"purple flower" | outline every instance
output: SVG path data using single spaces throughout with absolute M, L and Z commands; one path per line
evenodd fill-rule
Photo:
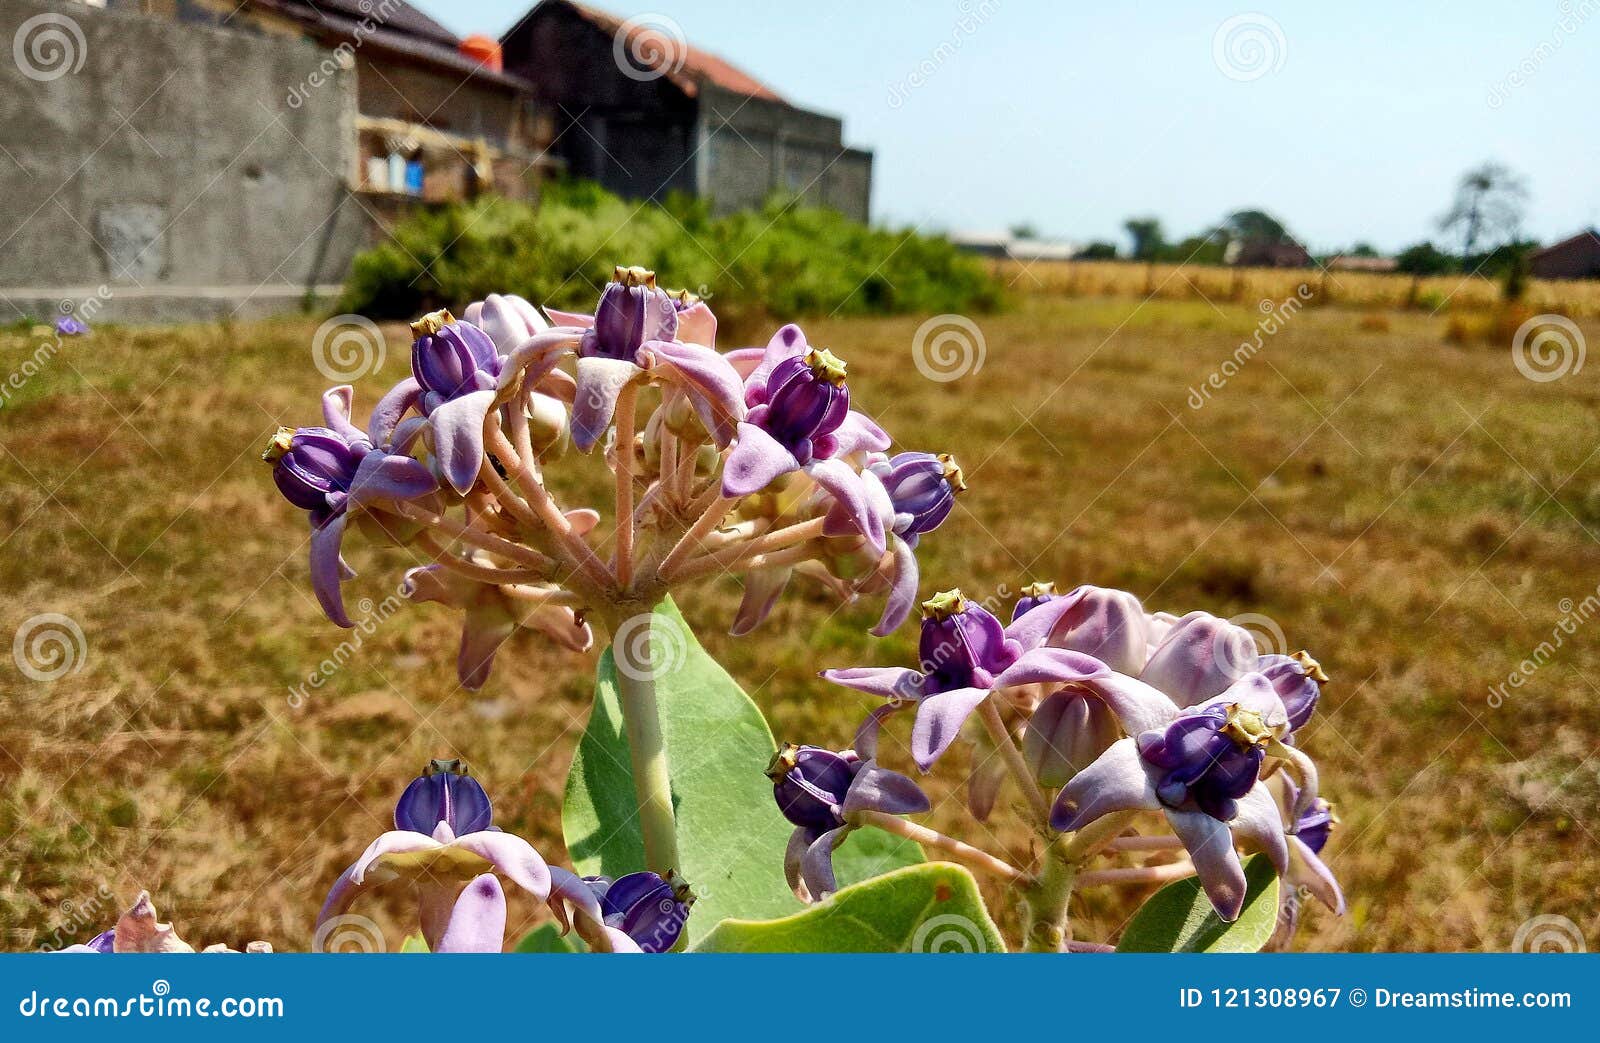
M 578 345 L 577 384 L 571 419 L 572 442 L 580 451 L 589 452 L 610 428 L 619 395 L 632 382 L 648 377 L 662 380 L 685 396 L 718 447 L 727 447 L 745 413 L 741 383 L 731 364 L 706 343 L 678 341 L 680 314 L 695 337 L 714 336 L 715 320 L 701 302 L 697 308 L 684 297 L 676 299 L 656 286 L 654 273 L 637 267 L 618 267 L 603 292 L 594 317 L 550 312 L 557 321 L 588 327 Z
M 921 770 L 928 771 L 956 738 L 963 724 L 992 691 L 1031 684 L 1076 682 L 1110 672 L 1098 660 L 1073 651 L 1044 647 L 1025 648 L 1014 636 L 1015 626 L 1005 629 L 989 611 L 967 601 L 958 589 L 941 593 L 924 603 L 920 647 L 921 669 L 859 668 L 825 671 L 821 676 L 837 684 L 886 698 L 889 702 L 870 716 L 856 742 L 860 747 L 863 735 L 874 734 L 885 717 L 912 703 L 917 708 L 910 749 Z
M 468 305 L 463 314 L 464 320 L 489 335 L 500 355 L 508 355 L 531 337 L 549 330 L 550 325 L 534 306 L 522 297 L 508 294 L 489 294 L 485 299 Z
M 114 927 L 100 933 L 86 943 L 75 944 L 61 949 L 60 953 L 115 954 L 141 954 L 194 953 L 195 948 L 180 938 L 171 924 L 161 922 L 148 891 L 141 891 L 133 904 L 118 919 Z M 273 948 L 266 942 L 254 941 L 247 944 L 244 951 L 248 953 L 269 953 Z M 238 952 L 221 943 L 206 946 L 203 952 Z
M 1121 730 L 1115 716 L 1105 702 L 1091 692 L 1079 687 L 1065 687 L 1051 693 L 1040 702 L 1028 719 L 1022 745 L 1023 756 L 1035 778 L 1044 786 L 1055 787 L 1063 785 L 1096 759 L 1121 737 Z M 997 757 L 996 766 L 1003 766 Z
M 56 318 L 54 325 L 55 332 L 61 336 L 78 336 L 85 335 L 90 332 L 90 328 L 87 324 L 71 315 L 63 315 Z
M 776 752 L 766 772 L 774 787 L 774 798 L 782 815 L 795 826 L 785 856 L 785 873 L 791 887 L 803 901 L 820 900 L 838 889 L 832 863 L 833 852 L 854 827 L 849 817 L 855 812 L 872 811 L 893 815 L 912 814 L 929 810 L 932 804 L 913 779 L 878 766 L 869 756 L 865 760 L 850 750 L 835 752 L 820 748 L 786 743 Z
M 1077 682 L 1106 703 L 1130 738 L 1120 739 L 1067 783 L 1055 801 L 1050 825 L 1063 832 L 1079 830 L 1107 814 L 1130 811 L 1161 811 L 1190 854 L 1201 882 L 1219 916 L 1236 920 L 1244 901 L 1245 879 L 1234 845 L 1237 839 L 1267 853 L 1282 876 L 1289 869 L 1289 850 L 1278 808 L 1259 772 L 1265 757 L 1279 758 L 1309 786 L 1297 794 L 1301 812 L 1314 795 L 1315 772 L 1304 755 L 1281 743 L 1288 730 L 1288 715 L 1269 680 L 1260 673 L 1249 674 L 1211 700 L 1184 709 L 1144 682 L 1108 670 Z
M 492 824 L 492 806 L 484 791 L 459 760 L 433 760 L 422 775 L 409 784 L 394 808 L 395 829 L 379 836 L 333 885 L 317 918 L 317 927 L 346 912 L 357 897 L 376 885 L 400 877 L 414 882 L 419 892 L 421 929 L 430 950 L 438 951 L 456 916 L 464 914 L 493 924 L 494 898 L 481 886 L 484 873 L 498 873 L 541 901 L 555 894 L 589 911 L 595 908 L 592 897 L 573 873 L 563 871 L 557 876 L 526 840 L 503 832 Z M 457 906 L 469 884 L 484 892 L 460 910 Z M 476 928 L 471 936 L 480 941 L 493 931 Z
M 738 427 L 738 439 L 724 465 L 722 488 L 724 496 L 741 497 L 759 492 L 784 475 L 800 470 L 838 502 L 855 530 L 865 535 L 870 546 L 881 555 L 887 545 L 883 520 L 872 506 L 866 484 L 845 459 L 858 452 L 881 452 L 889 446 L 888 436 L 866 416 L 850 410 L 843 363 L 827 351 L 810 349 L 800 328 L 789 324 L 778 331 L 744 382 L 744 403 L 750 410 Z
M 415 337 L 412 353 L 413 380 L 419 391 L 417 406 L 428 419 L 433 451 L 441 474 L 458 493 L 467 493 L 476 481 L 484 459 L 483 424 L 496 399 L 498 382 L 504 362 L 491 335 L 469 322 L 459 322 L 447 311 L 431 312 L 410 325 Z
M 263 454 L 263 460 L 274 465 L 274 481 L 287 500 L 308 513 L 311 526 L 310 569 L 313 589 L 329 620 L 347 629 L 354 625 L 346 615 L 340 588 L 342 580 L 354 575 L 339 554 L 349 514 L 362 509 L 381 511 L 385 504 L 418 499 L 435 491 L 438 485 L 426 467 L 406 454 L 420 431 L 421 421 L 398 422 L 418 394 L 416 381 L 407 379 L 390 392 L 374 410 L 367 432 L 356 429 L 349 419 L 354 390 L 349 385 L 333 388 L 322 396 L 325 427 L 281 428 Z
M 670 952 L 682 933 L 695 898 L 687 886 L 649 871 L 643 871 L 625 875 L 615 880 L 605 877 L 585 877 L 584 881 L 599 901 L 604 924 L 630 938 L 642 953 Z

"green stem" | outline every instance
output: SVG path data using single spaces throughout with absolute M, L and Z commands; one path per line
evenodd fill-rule
M 611 631 L 621 709 L 630 752 L 631 766 L 648 868 L 661 875 L 680 870 L 668 759 L 657 702 L 651 630 L 655 622 L 649 605 L 631 616 L 619 612 Z
M 1077 875 L 1079 863 L 1068 855 L 1067 845 L 1063 838 L 1058 837 L 1046 847 L 1037 882 L 1026 892 L 1023 905 L 1024 919 L 1024 952 L 1059 952 L 1070 937 L 1068 907 Z

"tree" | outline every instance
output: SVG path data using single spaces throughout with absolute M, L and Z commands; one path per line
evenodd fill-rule
M 1217 231 L 1228 240 L 1251 241 L 1263 241 L 1273 243 L 1285 242 L 1290 237 L 1284 224 L 1270 214 L 1260 210 L 1249 209 L 1237 211 L 1229 215 L 1219 227 Z
M 1075 259 L 1082 260 L 1112 260 L 1118 256 L 1118 249 L 1115 243 L 1097 240 L 1087 244 L 1076 254 Z
M 1129 218 L 1123 225 L 1133 245 L 1129 255 L 1137 260 L 1146 261 L 1155 260 L 1165 246 L 1164 236 L 1160 220 L 1155 217 Z
M 1030 222 L 1023 221 L 1012 225 L 1009 229 L 1009 233 L 1013 239 L 1022 240 L 1036 240 L 1040 238 L 1040 234 L 1036 226 Z
M 1523 180 L 1506 166 L 1490 160 L 1466 172 L 1460 179 L 1452 206 L 1438 221 L 1440 232 L 1459 234 L 1461 241 L 1461 259 L 1464 267 L 1485 241 L 1503 242 L 1514 236 L 1520 224 L 1527 193 Z
M 1442 274 L 1456 266 L 1456 259 L 1450 255 L 1439 250 L 1429 241 L 1424 241 L 1406 248 L 1396 255 L 1397 270 L 1404 273 L 1422 276 Z

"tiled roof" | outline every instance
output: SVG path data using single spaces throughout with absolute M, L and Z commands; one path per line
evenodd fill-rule
M 545 0 L 549 3 L 560 2 L 572 8 L 582 17 L 611 35 L 626 30 L 629 48 L 636 55 L 661 54 L 664 64 L 663 75 L 692 97 L 696 95 L 701 82 L 708 82 L 725 90 L 750 97 L 780 102 L 785 100 L 768 86 L 738 67 L 711 53 L 688 44 L 681 39 L 668 38 L 666 32 L 644 19 L 625 20 L 604 11 L 568 0 Z M 653 37 L 657 46 L 651 47 Z

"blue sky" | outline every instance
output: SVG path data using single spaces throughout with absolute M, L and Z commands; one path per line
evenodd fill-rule
M 1600 221 L 1600 1 L 1484 2 L 1209 3 L 1147 2 L 1135 5 L 1011 0 L 812 0 L 803 4 L 765 4 L 739 0 L 602 0 L 599 6 L 625 17 L 659 12 L 679 24 L 690 41 L 740 65 L 798 104 L 844 116 L 847 141 L 875 150 L 874 218 L 936 229 L 995 230 L 1023 221 L 1069 241 L 1118 238 L 1126 216 L 1153 212 L 1174 237 L 1199 230 L 1242 206 L 1267 208 L 1316 249 L 1335 249 L 1363 239 L 1390 250 L 1430 236 L 1462 170 L 1490 157 L 1521 171 L 1531 189 L 1525 231 L 1548 242 Z M 413 0 L 458 33 L 505 31 L 531 4 L 531 0 Z M 1236 42 L 1261 41 L 1266 61 L 1215 55 L 1231 24 Z

